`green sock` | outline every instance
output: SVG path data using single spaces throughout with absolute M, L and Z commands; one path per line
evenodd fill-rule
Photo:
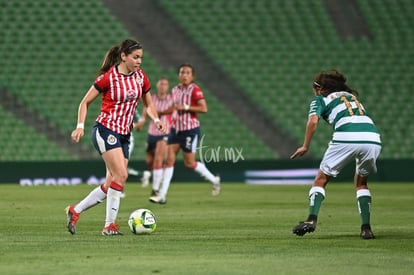
M 360 215 L 361 220 L 361 224 L 370 224 L 371 196 L 370 191 L 367 189 L 362 189 L 357 191 L 357 198 L 358 208 Z
M 321 205 L 325 197 L 325 190 L 321 187 L 312 187 L 309 193 L 309 214 L 312 215 L 317 216 L 319 212 Z

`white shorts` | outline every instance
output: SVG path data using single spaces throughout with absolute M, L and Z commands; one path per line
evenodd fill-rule
M 329 176 L 336 177 L 346 165 L 353 160 L 357 161 L 356 162 L 356 173 L 361 176 L 368 176 L 372 172 L 377 172 L 376 161 L 379 155 L 381 150 L 381 146 L 376 144 L 366 144 L 344 143 L 334 143 L 330 142 L 328 148 L 325 153 L 320 165 L 320 168 L 323 173 Z

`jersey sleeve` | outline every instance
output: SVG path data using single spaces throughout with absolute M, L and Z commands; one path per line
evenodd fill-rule
M 192 92 L 192 98 L 195 103 L 197 101 L 204 98 L 204 96 L 202 90 L 197 86 L 195 86 Z
M 150 91 L 151 87 L 150 82 L 146 74 L 143 71 L 143 85 L 142 90 L 144 94 Z
M 95 88 L 101 93 L 109 89 L 110 83 L 109 79 L 109 75 L 108 72 L 97 77 L 93 85 L 94 85 Z
M 321 96 L 318 96 L 314 98 L 310 104 L 308 116 L 317 115 L 319 119 L 321 117 L 324 106 L 324 104 L 323 100 Z

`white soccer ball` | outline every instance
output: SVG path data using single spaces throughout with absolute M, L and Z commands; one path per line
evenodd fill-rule
M 149 234 L 153 233 L 156 229 L 157 224 L 157 220 L 156 217 L 153 212 L 147 209 L 138 209 L 131 213 L 131 214 L 128 220 L 128 225 L 132 233 L 137 234 Z

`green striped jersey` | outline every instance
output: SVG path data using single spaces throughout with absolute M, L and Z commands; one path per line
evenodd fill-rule
M 332 142 L 345 143 L 368 143 L 381 144 L 381 141 L 379 132 L 371 118 L 367 115 L 363 105 L 359 102 L 355 96 L 350 93 L 341 91 L 339 92 L 332 93 L 325 97 L 321 95 L 315 97 L 310 105 L 309 116 L 316 115 L 320 118 L 322 118 L 332 126 L 334 131 L 333 135 Z

